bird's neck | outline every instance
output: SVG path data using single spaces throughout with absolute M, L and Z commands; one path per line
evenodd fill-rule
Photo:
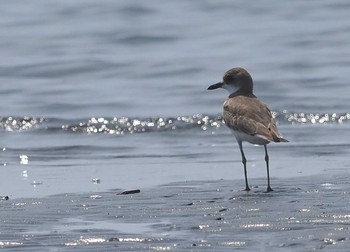
M 240 88 L 234 92 L 230 93 L 229 97 L 231 98 L 237 96 L 242 96 L 253 97 L 257 97 L 253 94 L 253 90 L 250 89 Z

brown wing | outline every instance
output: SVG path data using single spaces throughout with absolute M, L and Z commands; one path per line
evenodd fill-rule
M 272 116 L 271 112 L 265 104 L 261 102 L 254 96 L 250 97 L 244 96 L 235 96 L 226 100 L 224 104 L 224 120 L 227 125 L 234 130 L 243 132 L 252 135 L 260 135 L 271 141 L 279 142 L 284 140 L 278 131 L 275 121 Z

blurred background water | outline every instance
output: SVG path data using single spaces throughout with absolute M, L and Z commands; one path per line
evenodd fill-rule
M 246 67 L 255 81 L 255 94 L 275 111 L 281 132 L 292 142 L 287 145 L 275 145 L 276 152 L 283 151 L 285 156 L 279 159 L 285 168 L 281 175 L 272 169 L 272 176 L 291 174 L 290 164 L 297 160 L 283 160 L 291 157 L 290 148 L 300 149 L 312 145 L 342 145 L 348 146 L 349 94 L 350 90 L 349 79 L 350 52 L 349 37 L 350 24 L 348 17 L 350 4 L 341 0 L 323 3 L 299 1 L 287 4 L 269 0 L 264 5 L 239 1 L 200 1 L 160 1 L 142 2 L 118 1 L 36 1 L 28 3 L 13 1 L 2 3 L 0 23 L 2 38 L 0 42 L 1 122 L 2 167 L 0 176 L 7 179 L 0 185 L 0 192 L 18 197 L 76 190 L 92 190 L 90 178 L 99 177 L 103 189 L 140 183 L 155 184 L 173 180 L 170 174 L 175 173 L 176 179 L 219 177 L 228 171 L 233 178 L 242 178 L 242 173 L 235 141 L 223 124 L 220 117 L 223 101 L 227 95 L 224 91 L 210 92 L 206 90 L 207 86 L 220 80 L 224 72 L 234 66 Z M 261 160 L 261 148 L 247 147 L 253 149 L 249 159 Z M 148 181 L 147 175 L 158 166 L 155 173 L 160 179 Z M 178 163 L 188 166 L 183 174 L 177 173 Z M 33 191 L 31 183 L 38 180 L 43 183 Z M 273 167 L 280 161 L 271 153 Z M 320 171 L 326 168 L 323 161 L 316 165 Z M 295 170 L 306 172 L 311 167 L 299 167 Z M 73 181 L 87 181 L 84 185 Z M 208 168 L 208 173 L 197 171 Z M 344 147 L 336 148 L 337 153 Z M 23 162 L 21 155 L 28 160 Z
M 2 3 L 0 11 L 0 112 L 0 164 L 0 195 L 7 195 L 11 198 L 39 197 L 62 193 L 105 191 L 114 188 L 142 188 L 177 181 L 196 180 L 237 179 L 237 188 L 243 187 L 243 175 L 238 148 L 233 137 L 223 124 L 221 116 L 222 104 L 227 95 L 224 91 L 210 92 L 206 90 L 209 85 L 220 81 L 224 72 L 234 66 L 245 67 L 251 74 L 255 83 L 255 94 L 271 108 L 275 115 L 281 132 L 291 142 L 287 144 L 270 144 L 272 186 L 278 178 L 317 175 L 341 174 L 349 172 L 349 110 L 350 24 L 349 19 L 350 3 L 344 0 L 326 1 L 298 1 L 286 2 L 270 0 L 264 2 L 228 1 L 41 1 L 32 1 L 7 1 Z M 263 148 L 246 145 L 249 178 L 265 178 Z

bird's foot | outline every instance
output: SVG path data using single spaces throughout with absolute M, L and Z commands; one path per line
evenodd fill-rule
M 269 193 L 267 192 L 272 192 L 274 190 L 269 186 L 268 185 L 267 190 L 266 192 Z
M 243 191 L 249 192 L 251 189 L 247 186 Z

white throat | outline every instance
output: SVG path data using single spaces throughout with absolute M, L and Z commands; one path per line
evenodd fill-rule
M 235 92 L 239 89 L 237 86 L 224 84 L 222 87 L 224 89 L 225 89 L 231 94 Z

